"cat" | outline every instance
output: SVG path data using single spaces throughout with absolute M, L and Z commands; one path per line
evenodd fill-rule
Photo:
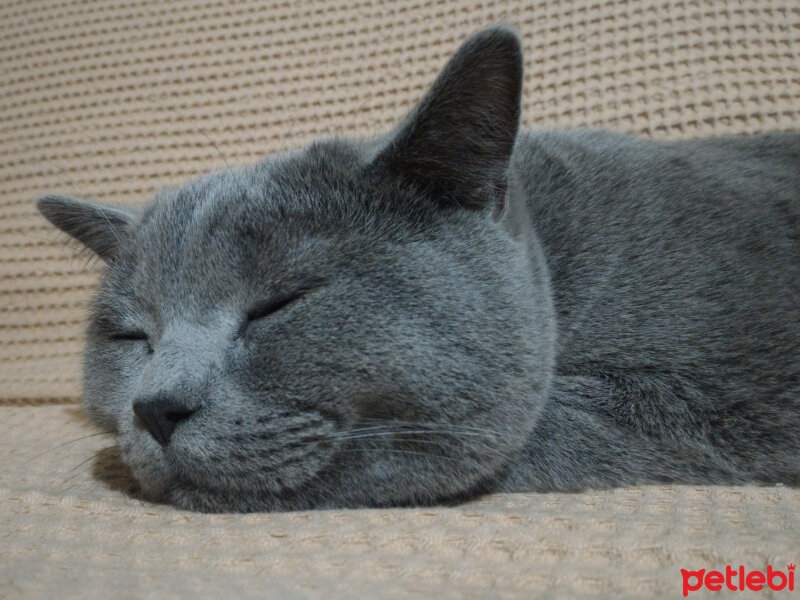
M 800 467 L 800 133 L 784 133 L 663 143 L 610 132 L 519 130 L 523 55 L 515 32 L 498 25 L 475 33 L 454 55 L 417 107 L 389 134 L 365 141 L 324 140 L 292 153 L 195 178 L 177 189 L 163 190 L 144 211 L 49 195 L 36 204 L 46 218 L 107 263 L 90 314 L 85 354 L 84 405 L 99 427 L 116 434 L 122 456 L 147 499 L 199 511 L 258 511 L 423 505 L 464 501 L 489 492 L 569 491 L 638 484 L 798 484 Z

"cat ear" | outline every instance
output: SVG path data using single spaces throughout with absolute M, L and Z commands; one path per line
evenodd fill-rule
M 39 198 L 36 202 L 36 207 L 43 216 L 54 225 L 90 249 L 107 262 L 116 255 L 121 244 L 128 238 L 133 227 L 139 221 L 138 213 L 133 209 L 107 206 L 64 196 L 50 195 Z
M 506 172 L 519 127 L 523 58 L 519 40 L 511 30 L 503 27 L 491 27 L 478 32 L 465 42 L 445 67 L 421 102 L 401 124 L 387 145 L 377 156 L 376 163 L 403 179 L 412 183 L 441 203 L 480 208 L 503 202 L 506 185 Z

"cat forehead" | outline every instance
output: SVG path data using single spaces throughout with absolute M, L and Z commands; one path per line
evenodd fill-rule
M 311 268 L 325 270 L 325 265 L 352 255 L 373 255 L 385 242 L 406 241 L 420 232 L 420 224 L 409 218 L 410 211 L 398 208 L 397 185 L 367 170 L 368 163 L 357 146 L 344 142 L 316 143 L 303 151 L 270 158 L 252 166 L 229 169 L 193 178 L 180 187 L 161 191 L 145 211 L 122 269 L 132 276 L 131 282 L 149 296 L 161 295 L 157 288 L 168 285 L 181 290 L 201 285 L 213 290 L 240 287 L 250 270 L 266 281 L 293 277 Z
M 358 180 L 359 160 L 341 144 L 318 144 L 299 152 L 288 153 L 268 158 L 254 165 L 235 167 L 194 177 L 179 187 L 164 190 L 157 194 L 153 202 L 145 212 L 144 221 L 165 220 L 187 224 L 200 221 L 218 212 L 233 217 L 248 217 L 259 211 L 267 219 L 274 213 L 280 215 L 299 212 L 313 212 L 323 198 L 331 202 L 337 201 L 343 188 L 353 188 L 353 182 Z
M 139 235 L 164 238 L 168 242 L 178 238 L 180 232 L 209 230 L 218 233 L 228 229 L 234 234 L 253 234 L 260 230 L 268 232 L 276 228 L 329 229 L 336 230 L 363 220 L 363 213 L 381 208 L 375 199 L 391 196 L 390 184 L 368 169 L 369 156 L 372 152 L 370 143 L 334 140 L 315 143 L 304 150 L 275 156 L 254 165 L 227 169 L 193 178 L 181 186 L 160 192 L 144 213 Z

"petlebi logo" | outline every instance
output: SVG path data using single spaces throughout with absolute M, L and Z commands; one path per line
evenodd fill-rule
M 766 571 L 752 570 L 748 572 L 742 564 L 736 569 L 727 564 L 724 571 L 710 570 L 703 569 L 692 571 L 681 569 L 684 598 L 691 592 L 704 588 L 710 591 L 719 591 L 723 590 L 736 591 L 750 590 L 755 591 L 766 589 L 777 591 L 785 590 L 794 591 L 795 587 L 794 576 L 795 564 L 788 564 L 785 572 L 770 565 L 767 566 Z

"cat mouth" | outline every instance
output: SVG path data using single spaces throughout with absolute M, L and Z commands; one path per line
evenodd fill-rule
M 161 442 L 135 419 L 118 436 L 123 462 L 128 465 L 146 500 L 200 510 L 242 510 L 256 503 L 260 506 L 280 504 L 302 487 L 308 494 L 313 480 L 319 480 L 321 471 L 327 467 L 337 453 L 336 424 L 321 415 L 315 414 L 291 415 L 290 419 L 257 417 L 243 423 L 236 419 L 234 428 L 230 423 L 208 420 L 188 420 L 178 425 L 166 444 Z
M 334 453 L 321 439 L 318 444 L 303 453 L 286 456 L 275 456 L 261 449 L 252 449 L 251 454 L 232 455 L 221 451 L 219 455 L 206 456 L 199 460 L 197 456 L 183 448 L 163 448 L 147 443 L 147 450 L 143 450 L 143 443 L 120 443 L 122 458 L 138 484 L 142 498 L 153 503 L 174 505 L 179 508 L 204 512 L 247 512 L 257 510 L 283 510 L 294 509 L 307 503 L 304 498 L 314 495 L 313 483 L 324 479 L 322 473 L 332 460 Z

